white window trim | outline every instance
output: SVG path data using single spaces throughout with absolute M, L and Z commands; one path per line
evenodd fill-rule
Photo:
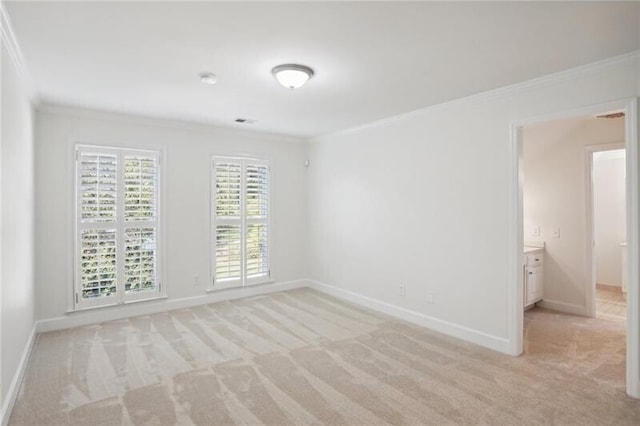
M 213 156 L 210 165 L 210 178 L 209 205 L 208 212 L 210 219 L 210 237 L 209 241 L 210 257 L 210 270 L 209 285 L 206 291 L 217 291 L 232 288 L 236 288 L 269 283 L 274 282 L 272 270 L 272 221 L 271 217 L 272 205 L 272 187 L 271 168 L 269 160 L 248 157 L 228 156 Z M 242 176 L 241 195 L 241 225 L 242 247 L 241 268 L 242 274 L 240 279 L 215 280 L 216 262 L 216 251 L 215 247 L 217 223 L 215 202 L 216 198 L 215 194 L 216 182 L 216 161 L 237 161 L 242 163 L 241 176 Z M 246 186 L 246 163 L 263 165 L 267 166 L 269 175 L 268 180 L 269 184 L 268 189 L 267 218 L 266 222 L 268 243 L 267 248 L 267 256 L 269 264 L 268 273 L 264 276 L 247 279 L 246 276 L 245 232 L 247 221 L 245 213 L 246 203 L 245 204 Z
M 78 143 L 73 146 L 73 198 L 72 203 L 73 215 L 73 252 L 72 261 L 73 279 L 71 287 L 71 302 L 69 312 L 80 311 L 167 298 L 163 277 L 163 238 L 164 234 L 163 217 L 163 183 L 164 179 L 163 154 L 162 150 L 83 144 Z M 78 207 L 79 185 L 78 161 L 80 152 L 87 153 L 94 153 L 113 154 L 117 155 L 120 164 L 124 155 L 135 155 L 152 156 L 157 159 L 158 165 L 156 196 L 156 204 L 157 208 L 155 224 L 156 236 L 156 275 L 157 285 L 155 290 L 125 295 L 124 289 L 125 283 L 118 283 L 116 295 L 85 300 L 81 298 L 82 287 L 80 267 L 80 245 L 79 241 L 81 226 Z M 138 222 L 126 222 L 118 218 L 115 224 L 111 223 L 95 223 L 93 228 L 116 228 L 119 234 L 123 236 L 125 227 L 134 225 Z M 118 172 L 118 198 L 124 197 L 124 179 L 120 176 L 123 170 L 119 168 Z M 117 258 L 124 259 L 122 247 L 117 247 Z M 124 262 L 118 262 L 117 270 L 124 269 Z M 144 222 L 139 222 L 139 226 L 149 225 Z

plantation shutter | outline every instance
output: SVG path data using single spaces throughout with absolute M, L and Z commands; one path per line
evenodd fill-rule
M 90 305 L 98 304 L 97 300 L 114 299 L 117 291 L 117 270 L 116 266 L 117 256 L 117 202 L 118 194 L 117 177 L 118 159 L 115 153 L 102 151 L 90 152 L 79 152 L 77 156 L 77 190 L 78 198 L 77 205 L 79 220 L 78 226 L 79 248 L 79 287 L 76 294 Z
M 242 163 L 237 161 L 221 160 L 215 163 L 215 222 L 216 226 L 215 247 L 215 280 L 219 282 L 240 281 L 242 277 L 242 209 L 242 180 Z
M 74 303 L 75 308 L 83 308 L 107 304 L 120 303 L 159 295 L 158 264 L 158 202 L 159 180 L 159 156 L 157 152 L 82 146 L 77 146 L 76 151 L 76 203 L 77 207 L 76 246 L 76 285 Z
M 268 276 L 269 271 L 268 246 L 268 236 L 267 229 L 268 225 L 269 203 L 269 167 L 265 164 L 256 164 L 247 162 L 245 171 L 246 179 L 246 261 L 245 267 L 247 280 Z
M 263 281 L 269 277 L 269 249 L 268 245 L 269 195 L 269 167 L 267 163 L 259 160 L 228 158 L 214 158 L 213 166 L 214 170 L 213 184 L 215 189 L 214 193 L 213 220 L 215 233 L 214 238 L 213 275 L 215 288 L 223 288 L 250 284 Z
M 124 233 L 125 281 L 125 290 L 128 294 L 155 290 L 157 283 L 157 215 L 158 157 L 151 155 L 132 154 L 134 155 L 124 155 L 124 211 L 125 229 Z

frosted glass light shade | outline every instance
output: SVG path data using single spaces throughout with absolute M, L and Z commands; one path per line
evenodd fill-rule
M 292 89 L 298 88 L 305 84 L 314 74 L 312 69 L 303 65 L 293 64 L 284 64 L 273 68 L 272 73 L 280 84 L 287 88 Z

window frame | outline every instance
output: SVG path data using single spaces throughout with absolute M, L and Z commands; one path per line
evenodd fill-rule
M 163 203 L 163 151 L 156 149 L 146 149 L 115 146 L 83 144 L 79 143 L 73 146 L 73 198 L 72 202 L 73 214 L 73 254 L 72 258 L 73 278 L 71 289 L 71 301 L 70 312 L 76 311 L 129 304 L 144 301 L 165 298 L 166 294 L 163 284 L 163 240 L 164 230 L 162 217 Z M 116 221 L 109 222 L 82 223 L 80 191 L 81 175 L 79 164 L 81 154 L 96 154 L 115 155 L 118 162 L 116 173 L 117 196 L 116 200 Z M 82 299 L 82 292 L 81 251 L 82 247 L 81 239 L 83 229 L 116 229 L 116 293 L 112 296 L 103 296 L 92 299 Z M 156 202 L 155 221 L 126 221 L 124 215 L 125 190 L 124 171 L 124 157 L 136 155 L 155 158 L 157 165 L 155 192 Z M 126 294 L 125 263 L 125 251 L 124 246 L 125 232 L 126 228 L 143 228 L 146 227 L 155 228 L 155 270 L 156 284 L 155 289 Z
M 273 282 L 272 265 L 272 222 L 271 218 L 272 188 L 271 166 L 269 160 L 251 157 L 213 155 L 210 162 L 210 198 L 209 202 L 210 234 L 209 244 L 210 256 L 210 273 L 208 291 L 217 291 L 232 288 L 239 288 Z M 241 277 L 237 279 L 216 280 L 216 247 L 217 229 L 216 200 L 216 162 L 236 162 L 241 164 L 241 215 L 240 219 L 241 239 Z M 251 223 L 246 214 L 246 194 L 247 190 L 246 179 L 246 170 L 247 164 L 264 165 L 267 169 L 268 184 L 267 195 L 267 211 L 265 223 L 267 230 L 267 245 L 266 254 L 268 265 L 266 274 L 261 276 L 247 278 L 246 269 L 247 258 L 246 253 L 246 235 L 247 223 Z

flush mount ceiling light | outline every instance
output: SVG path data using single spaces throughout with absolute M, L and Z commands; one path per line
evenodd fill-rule
M 217 79 L 216 75 L 212 73 L 208 72 L 203 72 L 199 74 L 202 83 L 213 85 L 216 83 Z
M 309 67 L 297 64 L 285 64 L 277 66 L 272 69 L 272 73 L 279 83 L 285 87 L 291 89 L 299 88 L 303 85 L 314 75 L 314 71 Z

